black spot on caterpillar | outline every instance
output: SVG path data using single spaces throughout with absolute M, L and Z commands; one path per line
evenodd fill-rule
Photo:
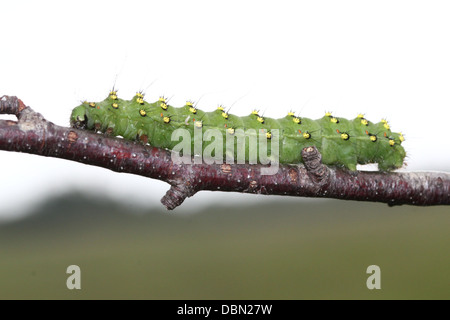
M 362 114 L 351 120 L 336 117 L 328 112 L 321 118 L 316 120 L 296 116 L 292 111 L 284 117 L 279 119 L 264 117 L 254 110 L 250 115 L 241 117 L 230 114 L 221 106 L 210 112 L 205 112 L 196 108 L 190 100 L 180 108 L 171 107 L 163 96 L 153 103 L 145 102 L 143 93 L 139 92 L 130 100 L 119 99 L 116 91 L 112 90 L 106 99 L 100 102 L 85 102 L 73 109 L 70 121 L 73 127 L 104 132 L 132 140 L 138 140 L 156 147 L 172 149 L 180 142 L 172 140 L 172 133 L 177 129 L 186 129 L 190 134 L 192 146 L 194 145 L 194 130 L 219 129 L 224 139 L 228 136 L 236 136 L 238 131 L 252 129 L 256 132 L 263 132 L 267 140 L 271 140 L 275 137 L 273 133 L 278 130 L 279 136 L 279 163 L 292 164 L 302 163 L 301 149 L 315 145 L 321 153 L 323 163 L 327 165 L 343 166 L 351 170 L 356 170 L 356 164 L 378 163 L 379 170 L 386 171 L 402 167 L 406 153 L 401 144 L 405 139 L 401 133 L 392 132 L 386 120 L 374 123 L 364 118 Z M 248 160 L 249 147 L 247 142 L 245 146 L 246 155 L 245 159 Z M 207 148 L 208 142 L 203 141 L 202 149 Z

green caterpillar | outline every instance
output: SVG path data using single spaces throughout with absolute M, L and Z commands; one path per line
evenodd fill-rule
M 362 114 L 351 120 L 335 117 L 327 112 L 324 117 L 316 120 L 301 118 L 290 112 L 284 118 L 276 119 L 261 116 L 255 109 L 249 116 L 240 117 L 230 114 L 221 106 L 211 112 L 205 112 L 198 109 L 189 100 L 182 108 L 176 108 L 168 104 L 164 97 L 153 103 L 145 102 L 143 93 L 139 92 L 130 100 L 118 99 L 117 91 L 112 90 L 106 99 L 100 102 L 85 102 L 73 109 L 70 121 L 73 127 L 98 131 L 132 140 L 136 140 L 161 148 L 173 149 L 180 141 L 172 141 L 172 133 L 177 129 L 187 129 L 191 134 L 193 147 L 194 145 L 194 130 L 219 129 L 224 138 L 236 135 L 238 129 L 247 130 L 252 128 L 256 132 L 264 132 L 264 139 L 271 140 L 275 131 L 279 133 L 279 163 L 292 164 L 302 163 L 301 149 L 315 145 L 322 154 L 322 162 L 327 165 L 342 166 L 354 171 L 357 164 L 377 163 L 379 170 L 387 171 L 402 167 L 406 153 L 401 144 L 404 140 L 402 133 L 392 132 L 386 120 L 374 123 L 364 118 Z M 245 160 L 249 159 L 247 142 Z M 208 144 L 205 140 L 202 146 L 203 151 Z

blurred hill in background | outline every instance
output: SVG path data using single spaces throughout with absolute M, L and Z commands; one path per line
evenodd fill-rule
M 77 193 L 50 199 L 21 220 L 0 224 L 0 299 L 278 299 L 450 299 L 450 208 L 445 206 L 424 208 L 406 206 L 390 208 L 386 205 L 332 200 L 313 200 L 273 197 L 244 206 L 221 203 L 192 214 L 169 212 L 159 205 L 153 209 L 133 207 L 107 199 Z M 66 285 L 66 267 L 74 264 L 81 267 L 81 290 L 67 290 Z M 381 267 L 381 290 L 368 290 L 366 268 L 374 264 Z

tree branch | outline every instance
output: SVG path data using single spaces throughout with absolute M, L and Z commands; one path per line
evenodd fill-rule
M 301 151 L 305 165 L 281 165 L 276 175 L 260 175 L 263 165 L 195 164 L 176 164 L 171 161 L 171 151 L 143 145 L 139 143 L 92 132 L 58 126 L 50 122 L 27 106 L 18 97 L 4 96 L 0 99 L 0 114 L 15 114 L 19 121 L 0 120 L 0 150 L 23 152 L 51 157 L 61 158 L 106 168 L 114 171 L 135 174 L 168 182 L 172 186 L 161 201 L 170 211 L 180 205 L 187 198 L 202 190 L 223 191 L 279 195 L 332 198 L 363 201 L 382 202 L 392 205 L 408 204 L 421 206 L 450 204 L 450 173 L 406 173 L 366 172 L 362 171 L 356 172 L 326 166 L 321 163 L 321 155 L 315 147 L 308 147 Z

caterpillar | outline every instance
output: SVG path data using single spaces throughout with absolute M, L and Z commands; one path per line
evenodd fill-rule
M 252 111 L 250 115 L 241 117 L 229 113 L 221 106 L 209 113 L 196 108 L 192 101 L 187 101 L 184 106 L 177 108 L 170 106 L 166 98 L 160 97 L 156 102 L 150 103 L 144 100 L 144 93 L 138 92 L 130 101 L 118 98 L 117 91 L 113 89 L 102 102 L 83 102 L 72 110 L 70 121 L 72 127 L 96 131 L 137 141 L 160 148 L 173 149 L 180 142 L 172 137 L 175 130 L 183 129 L 190 133 L 190 143 L 195 151 L 194 138 L 196 131 L 204 132 L 211 129 L 218 129 L 223 139 L 233 138 L 236 150 L 232 150 L 232 156 L 236 157 L 238 147 L 235 137 L 246 135 L 244 146 L 246 162 L 250 159 L 249 142 L 252 134 L 259 133 L 269 142 L 275 138 L 279 139 L 278 150 L 278 162 L 284 164 L 295 164 L 302 163 L 301 149 L 315 145 L 322 154 L 322 162 L 327 165 L 341 166 L 355 172 L 357 164 L 377 163 L 380 171 L 389 171 L 402 167 L 406 153 L 401 144 L 404 140 L 403 134 L 392 132 L 386 119 L 376 123 L 367 120 L 362 113 L 350 120 L 334 116 L 328 111 L 322 118 L 315 120 L 298 116 L 292 112 L 279 119 L 265 117 L 256 110 Z M 201 148 L 203 152 L 211 142 L 203 141 Z M 231 152 L 224 146 L 225 154 L 229 156 Z M 273 147 L 268 143 L 268 151 L 274 152 Z M 257 141 L 259 148 L 262 140 Z

